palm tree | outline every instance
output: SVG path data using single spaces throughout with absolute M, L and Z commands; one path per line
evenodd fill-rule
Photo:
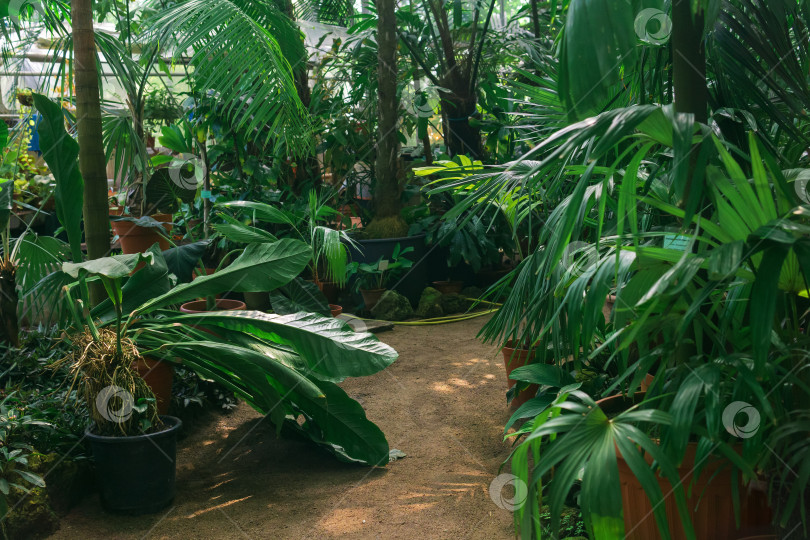
M 381 238 L 404 236 L 407 232 L 407 227 L 401 216 L 402 205 L 400 201 L 402 190 L 402 178 L 399 166 L 399 157 L 400 145 L 398 136 L 399 102 L 397 94 L 397 48 L 398 40 L 395 8 L 396 0 L 377 0 L 378 19 L 377 24 L 378 62 L 377 70 L 378 82 L 378 128 L 375 197 L 375 215 L 367 230 L 369 236 Z
M 109 252 L 109 222 L 108 189 L 103 139 L 99 84 L 94 31 L 93 26 L 93 0 L 78 0 L 71 3 L 75 73 L 77 127 L 79 147 L 79 165 L 84 183 L 84 230 L 88 258 L 93 259 L 106 256 Z M 103 289 L 98 284 L 90 289 L 92 305 L 104 300 Z

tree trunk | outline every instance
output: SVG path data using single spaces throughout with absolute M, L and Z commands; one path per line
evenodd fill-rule
M 0 262 L 0 343 L 9 344 L 15 347 L 19 347 L 19 333 L 17 312 L 18 302 L 18 295 L 16 287 L 16 269 L 13 263 L 9 259 L 5 259 Z
M 401 189 L 399 165 L 400 143 L 398 137 L 398 127 L 399 105 L 397 93 L 397 48 L 398 40 L 395 15 L 395 0 L 376 0 L 378 15 L 377 40 L 378 46 L 378 107 L 379 129 L 377 144 L 376 179 L 374 195 L 375 215 L 367 230 L 369 234 L 376 237 L 397 236 L 407 232 L 407 228 L 401 217 Z
M 101 113 L 92 12 L 92 0 L 73 0 L 71 4 L 75 68 L 76 110 L 79 152 L 79 165 L 84 183 L 84 205 L 83 210 L 85 238 L 88 258 L 93 259 L 106 256 L 110 251 L 108 191 L 105 157 L 103 146 Z M 100 302 L 105 296 L 103 287 L 99 286 L 90 289 L 92 305 Z
M 693 114 L 696 122 L 706 123 L 708 119 L 708 91 L 706 75 L 706 57 L 703 36 L 704 18 L 702 13 L 692 15 L 690 0 L 674 0 L 672 7 L 672 29 L 671 42 L 673 54 L 673 69 L 674 105 L 676 112 Z M 700 147 L 694 146 L 690 153 L 689 171 L 680 204 L 685 207 L 688 203 L 693 186 L 691 185 Z
M 467 95 L 467 90 L 454 90 L 452 86 L 448 86 L 452 93 L 440 92 L 443 118 L 443 125 L 445 129 L 445 140 L 450 155 L 454 156 L 462 154 L 467 154 L 476 159 L 481 158 L 481 133 L 480 128 L 470 124 L 470 120 L 476 113 L 476 97 Z
M 672 34 L 671 39 L 673 50 L 673 76 L 675 107 L 676 112 L 693 113 L 697 122 L 705 123 L 708 119 L 708 90 L 706 76 L 706 57 L 703 36 L 704 18 L 702 13 L 692 16 L 690 0 L 674 0 L 672 10 Z
M 293 157 L 297 167 L 293 167 L 288 164 L 283 164 L 281 170 L 284 177 L 281 181 L 289 185 L 294 193 L 300 194 L 302 184 L 308 182 L 314 182 L 320 178 L 320 165 L 317 157 L 314 152 L 305 156 Z M 309 87 L 308 54 L 304 42 L 303 33 L 300 38 L 302 43 L 300 48 L 291 46 L 290 50 L 299 51 L 291 55 L 288 59 L 292 67 L 293 79 L 299 99 L 305 108 L 309 109 L 311 101 L 311 91 Z M 293 4 L 291 0 L 282 0 L 283 9 L 288 18 L 292 21 L 296 20 Z
M 540 22 L 539 13 L 538 0 L 530 0 L 531 16 L 533 32 L 535 39 L 540 39 L 541 35 Z

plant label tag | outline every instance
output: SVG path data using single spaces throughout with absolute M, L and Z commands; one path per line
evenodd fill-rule
M 664 243 L 663 248 L 680 251 L 685 251 L 689 244 L 690 238 L 687 236 L 681 235 L 667 234 L 664 238 Z
M 386 271 L 388 269 L 389 265 L 389 261 L 387 260 L 381 260 L 378 266 L 378 270 L 382 271 Z

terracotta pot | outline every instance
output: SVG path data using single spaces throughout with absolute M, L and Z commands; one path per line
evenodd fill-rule
M 329 305 L 331 312 L 332 317 L 337 317 L 342 314 L 343 308 L 342 310 L 342 306 L 333 304 L 329 304 Z
M 603 308 L 603 314 L 605 318 L 606 323 L 610 322 L 611 318 L 614 308 L 617 297 L 611 294 L 607 296 Z
M 336 303 L 339 295 L 340 289 L 336 282 L 330 281 L 325 281 L 315 280 L 316 284 L 327 299 L 328 303 Z
M 211 311 L 221 311 L 242 310 L 246 309 L 245 303 L 241 301 L 229 299 L 217 299 L 215 302 L 215 310 L 207 310 L 207 304 L 206 299 L 187 302 L 181 305 L 180 311 L 184 313 L 205 313 Z
M 511 388 L 518 382 L 508 377 L 514 369 L 527 365 L 534 359 L 535 351 L 521 348 L 513 348 L 513 343 L 510 339 L 501 350 L 503 355 L 507 378 L 507 388 Z M 532 384 L 526 389 L 520 392 L 510 403 L 511 409 L 516 409 L 535 396 L 539 388 L 538 384 Z
M 133 362 L 133 367 L 144 380 L 155 395 L 156 399 L 156 403 L 159 414 L 163 415 L 167 414 L 172 397 L 173 367 L 169 362 L 147 358 L 141 358 Z
M 378 302 L 383 294 L 388 289 L 372 289 L 370 290 L 360 289 L 360 292 L 363 298 L 365 306 L 369 310 L 373 308 Z
M 689 487 L 693 480 L 697 444 L 689 442 L 683 462 L 678 468 L 679 475 L 687 492 L 686 507 L 692 510 L 691 518 L 698 540 L 733 540 L 749 535 L 761 534 L 769 531 L 772 516 L 767 504 L 767 486 L 754 482 L 740 489 L 740 529 L 736 528 L 732 492 L 732 472 L 729 461 L 725 458 L 710 457 L 704 465 L 700 476 L 689 492 Z M 654 540 L 661 539 L 649 499 L 627 463 L 619 452 L 618 456 L 619 479 L 622 493 L 626 540 Z M 670 532 L 674 540 L 686 539 L 674 496 L 666 496 L 674 489 L 666 479 L 658 477 L 658 481 L 663 494 Z M 645 395 L 640 392 L 631 399 L 624 396 L 613 396 L 597 401 L 603 409 L 616 411 L 626 407 L 631 402 L 638 402 Z M 652 460 L 648 453 L 644 455 L 649 464 Z
M 121 247 L 124 254 L 128 254 L 143 253 L 157 242 L 161 250 L 165 250 L 169 249 L 170 245 L 167 239 L 152 229 L 139 226 L 132 222 L 126 221 L 112 221 L 111 223 L 114 233 L 119 236 Z M 167 214 L 154 214 L 152 218 L 167 225 L 163 225 L 167 232 L 171 231 L 172 225 L 168 223 L 171 221 L 172 216 Z
M 265 312 L 269 310 L 271 307 L 269 296 L 269 292 L 244 292 L 243 295 L 247 309 Z
M 433 281 L 432 284 L 434 288 L 443 294 L 456 294 L 460 293 L 463 288 L 463 281 Z

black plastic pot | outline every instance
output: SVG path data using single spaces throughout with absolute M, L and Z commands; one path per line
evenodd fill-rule
M 154 513 L 166 508 L 173 502 L 175 494 L 176 448 L 176 436 L 182 424 L 180 419 L 170 416 L 160 416 L 167 429 L 156 433 L 127 437 L 114 437 L 95 435 L 89 428 L 86 432 L 86 437 L 90 442 L 95 463 L 97 482 L 99 488 L 101 503 L 104 510 L 113 513 L 135 515 Z
M 381 257 L 390 259 L 398 243 L 401 251 L 411 246 L 415 249 L 404 256 L 413 262 L 413 266 L 409 268 L 403 278 L 386 284 L 386 288 L 396 291 L 409 299 L 413 304 L 417 303 L 421 294 L 427 283 L 427 271 L 428 265 L 425 259 L 425 234 L 415 236 L 384 239 L 378 239 L 356 240 L 358 247 L 349 247 L 349 254 L 352 261 L 370 264 L 377 262 Z

